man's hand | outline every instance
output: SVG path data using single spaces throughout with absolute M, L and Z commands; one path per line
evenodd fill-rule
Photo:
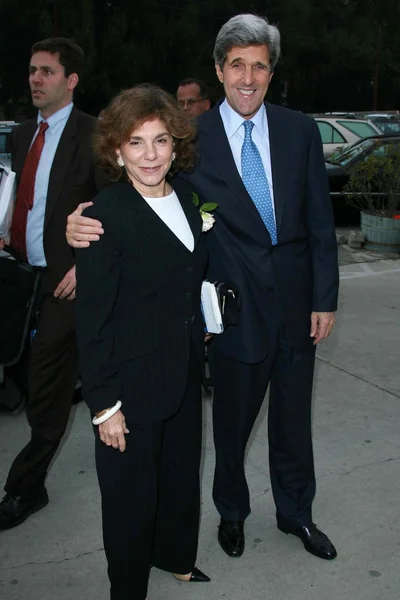
M 332 330 L 335 323 L 335 312 L 312 312 L 311 317 L 311 326 L 310 337 L 314 337 L 314 345 L 318 344 L 321 340 L 328 338 Z
M 130 433 L 126 425 L 125 418 L 120 409 L 117 413 L 98 426 L 99 430 L 100 438 L 107 446 L 111 446 L 115 449 L 119 449 L 121 453 L 124 452 L 126 448 L 125 434 Z
M 76 268 L 74 265 L 67 273 L 63 279 L 59 284 L 56 289 L 54 293 L 54 297 L 61 299 L 73 300 L 76 296 L 75 292 L 76 290 Z
M 5 245 L 5 241 L 4 240 L 0 238 L 0 251 L 4 249 Z
M 90 242 L 100 240 L 100 235 L 104 233 L 101 222 L 92 218 L 84 217 L 82 215 L 83 210 L 88 207 L 93 205 L 93 201 L 79 204 L 76 210 L 68 216 L 67 223 L 66 237 L 69 245 L 76 248 L 86 248 L 90 246 Z

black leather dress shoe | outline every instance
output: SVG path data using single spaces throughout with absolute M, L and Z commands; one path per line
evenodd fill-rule
M 218 534 L 218 540 L 221 547 L 229 557 L 239 557 L 243 554 L 245 546 L 244 525 L 244 521 L 227 521 L 221 518 Z
M 47 491 L 44 486 L 35 496 L 28 498 L 23 496 L 19 496 L 8 494 L 5 495 L 0 504 L 0 530 L 5 530 L 17 526 L 27 519 L 30 515 L 45 507 L 49 501 Z
M 287 534 L 291 533 L 301 539 L 306 550 L 317 557 L 328 560 L 336 559 L 337 553 L 335 548 L 327 536 L 327 535 L 320 531 L 314 523 L 309 527 L 303 526 L 296 529 L 290 529 L 278 521 L 277 526 L 279 530 Z
M 196 567 L 194 567 L 192 572 L 191 575 L 190 579 L 186 580 L 187 579 L 181 579 L 181 577 L 175 574 L 173 574 L 174 576 L 177 580 L 185 583 L 190 582 L 210 582 L 211 580 L 210 578 Z

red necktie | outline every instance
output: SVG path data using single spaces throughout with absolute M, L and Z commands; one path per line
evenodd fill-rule
M 23 259 L 27 260 L 26 237 L 26 230 L 28 214 L 28 210 L 32 210 L 34 199 L 34 191 L 36 175 L 39 162 L 45 140 L 45 132 L 49 126 L 46 122 L 42 121 L 40 124 L 39 131 L 29 151 L 25 160 L 17 192 L 16 204 L 11 229 L 11 238 L 10 245 Z

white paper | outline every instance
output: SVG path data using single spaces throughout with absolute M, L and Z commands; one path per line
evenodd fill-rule
M 207 332 L 215 334 L 219 334 L 223 332 L 223 328 L 222 317 L 219 305 L 217 293 L 215 287 L 212 283 L 206 281 L 202 283 L 201 298 L 201 304 Z
M 10 241 L 10 234 L 16 195 L 16 174 L 7 167 L 0 165 L 0 238 L 4 240 L 8 245 Z

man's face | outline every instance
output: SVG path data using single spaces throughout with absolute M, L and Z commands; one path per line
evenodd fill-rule
M 32 55 L 29 68 L 29 83 L 31 91 L 33 105 L 40 110 L 43 117 L 47 118 L 71 102 L 73 95 L 73 91 L 78 82 L 78 76 L 75 72 L 66 78 L 64 67 L 59 63 L 58 53 L 54 55 L 47 52 L 38 52 Z
M 194 83 L 183 86 L 180 86 L 177 91 L 177 99 L 180 106 L 189 117 L 195 117 L 210 109 L 210 100 L 201 98 L 199 86 Z
M 273 74 L 270 69 L 270 62 L 269 51 L 266 45 L 253 45 L 249 46 L 233 46 L 227 54 L 225 62 L 222 69 L 216 64 L 216 70 L 219 81 L 223 84 L 227 101 L 231 108 L 245 119 L 251 119 L 257 112 L 264 100 Z

